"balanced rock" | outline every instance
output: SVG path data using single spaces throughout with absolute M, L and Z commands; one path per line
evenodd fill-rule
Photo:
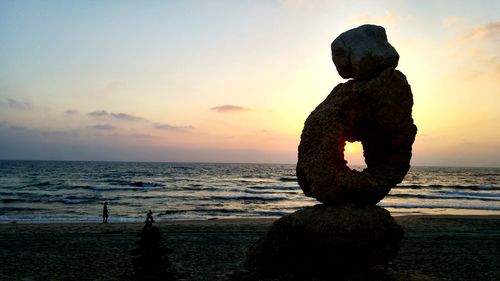
M 269 276 L 278 276 L 284 274 L 289 274 L 309 276 L 319 276 L 337 274 L 341 275 L 355 273 L 359 270 L 374 265 L 384 265 L 396 257 L 399 244 L 403 236 L 403 229 L 396 223 L 387 210 L 376 206 L 361 208 L 350 205 L 330 206 L 321 204 L 305 208 L 277 220 L 270 228 L 266 235 L 256 242 L 247 253 L 246 267 L 252 272 L 259 272 Z
M 404 74 L 389 67 L 377 77 L 366 81 L 350 80 L 345 83 L 337 85 L 326 99 L 310 114 L 305 123 L 299 147 L 296 171 L 299 185 L 307 196 L 313 197 L 324 203 L 333 204 L 354 203 L 361 206 L 375 204 L 385 197 L 393 186 L 401 182 L 409 169 L 413 143 L 416 135 L 416 127 L 411 116 L 413 101 L 411 90 Z M 361 141 L 364 149 L 364 155 L 367 168 L 360 172 L 350 169 L 344 159 L 345 141 Z
M 398 65 L 399 56 L 395 48 L 388 43 L 386 33 L 384 27 L 373 25 L 363 25 L 356 28 L 346 31 L 336 38 L 331 44 L 332 58 L 337 70 L 344 79 L 351 78 L 362 80 L 370 79 L 375 77 L 388 67 L 394 68 Z

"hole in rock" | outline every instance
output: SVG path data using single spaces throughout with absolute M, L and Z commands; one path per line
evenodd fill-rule
M 344 149 L 344 159 L 347 161 L 347 165 L 350 169 L 360 171 L 364 170 L 367 167 L 365 161 L 363 153 L 363 147 L 360 141 L 352 142 L 348 142 L 348 140 L 345 144 Z

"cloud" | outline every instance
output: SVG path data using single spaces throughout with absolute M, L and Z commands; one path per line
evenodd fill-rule
M 496 41 L 500 41 L 500 21 L 496 22 L 490 22 L 484 25 L 477 27 L 463 35 L 461 39 L 466 41 L 475 39 L 476 40 L 485 40 L 491 39 Z
M 7 128 L 10 130 L 19 132 L 23 132 L 34 131 L 30 129 L 22 126 L 12 125 L 11 125 Z
M 137 122 L 142 121 L 150 124 L 153 128 L 166 131 L 181 132 L 185 132 L 193 129 L 193 126 L 175 126 L 167 124 L 155 123 L 145 118 L 125 113 L 118 112 L 118 113 L 109 112 L 105 110 L 99 110 L 88 113 L 89 116 L 100 118 L 110 118 L 125 121 L 133 122 Z M 98 130 L 113 130 L 118 129 L 111 125 L 98 125 L 91 126 L 89 127 Z M 220 111 L 227 110 L 231 110 L 229 109 L 220 109 Z M 244 109 L 240 107 L 235 107 L 240 109 L 240 111 Z
M 69 116 L 73 116 L 79 114 L 79 111 L 77 110 L 66 110 L 64 113 L 64 115 Z
M 496 21 L 477 26 L 463 25 L 450 26 L 450 28 L 457 33 L 454 39 L 448 43 L 452 51 L 451 55 L 453 60 L 462 64 L 458 68 L 464 79 L 469 80 L 475 80 L 487 77 L 490 79 L 498 79 L 500 76 L 500 66 L 498 53 L 500 53 L 500 21 Z
M 158 137 L 148 134 L 135 133 L 127 135 L 128 137 L 144 139 L 155 138 L 156 138 Z
M 76 132 L 72 132 L 57 130 L 43 131 L 39 130 L 38 132 L 43 136 L 52 136 L 63 137 L 74 136 L 78 136 L 80 135 Z
M 12 109 L 19 110 L 27 110 L 32 109 L 32 104 L 29 102 L 14 100 L 16 99 L 7 98 L 7 106 Z
M 103 110 L 97 110 L 99 111 L 95 111 L 88 113 L 89 116 L 98 117 L 105 117 L 109 115 L 107 111 Z
M 210 108 L 211 110 L 219 112 L 227 112 L 240 111 L 244 111 L 249 109 L 240 106 L 234 105 L 219 105 L 221 106 L 217 106 Z
M 182 132 L 191 130 L 195 127 L 189 126 L 174 126 L 167 124 L 160 124 L 158 123 L 153 125 L 153 127 L 157 129 L 168 131 Z
M 109 131 L 116 130 L 116 127 L 111 125 L 105 124 L 96 124 L 98 125 L 93 125 L 88 127 L 94 129 L 99 130 L 104 130 Z
M 145 118 L 139 117 L 124 113 L 110 113 L 110 116 L 116 119 L 127 121 L 147 121 Z
M 72 137 L 79 136 L 79 133 L 75 131 L 48 130 L 34 129 L 22 126 L 16 125 L 8 125 L 5 123 L 0 123 L 0 129 L 5 129 L 9 131 L 9 133 L 26 136 L 31 138 L 43 136 L 41 137 Z
M 88 113 L 89 116 L 96 117 L 109 117 L 120 120 L 127 121 L 147 121 L 147 119 L 129 114 L 125 113 L 118 112 L 118 113 L 109 112 L 105 110 L 99 110 Z

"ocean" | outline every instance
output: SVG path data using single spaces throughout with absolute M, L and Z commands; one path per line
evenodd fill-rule
M 153 210 L 155 220 L 231 218 L 275 218 L 318 203 L 316 200 L 305 196 L 297 183 L 295 175 L 295 164 L 236 164 L 188 163 L 108 162 L 43 161 L 0 161 L 0 222 L 98 222 L 102 220 L 102 208 L 105 201 L 109 202 L 110 222 L 143 221 L 148 210 Z M 402 183 L 395 187 L 378 205 L 387 209 L 394 215 L 445 214 L 500 215 L 500 168 L 428 167 L 412 167 Z

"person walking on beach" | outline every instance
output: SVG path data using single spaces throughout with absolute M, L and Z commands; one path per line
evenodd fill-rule
M 153 217 L 152 213 L 153 214 L 151 210 L 149 210 L 148 214 L 147 212 L 147 217 L 145 223 L 145 228 L 147 229 L 151 228 L 154 221 Z
M 107 223 L 109 215 L 109 212 L 107 207 L 108 203 L 107 200 L 104 204 L 103 209 L 103 223 Z

